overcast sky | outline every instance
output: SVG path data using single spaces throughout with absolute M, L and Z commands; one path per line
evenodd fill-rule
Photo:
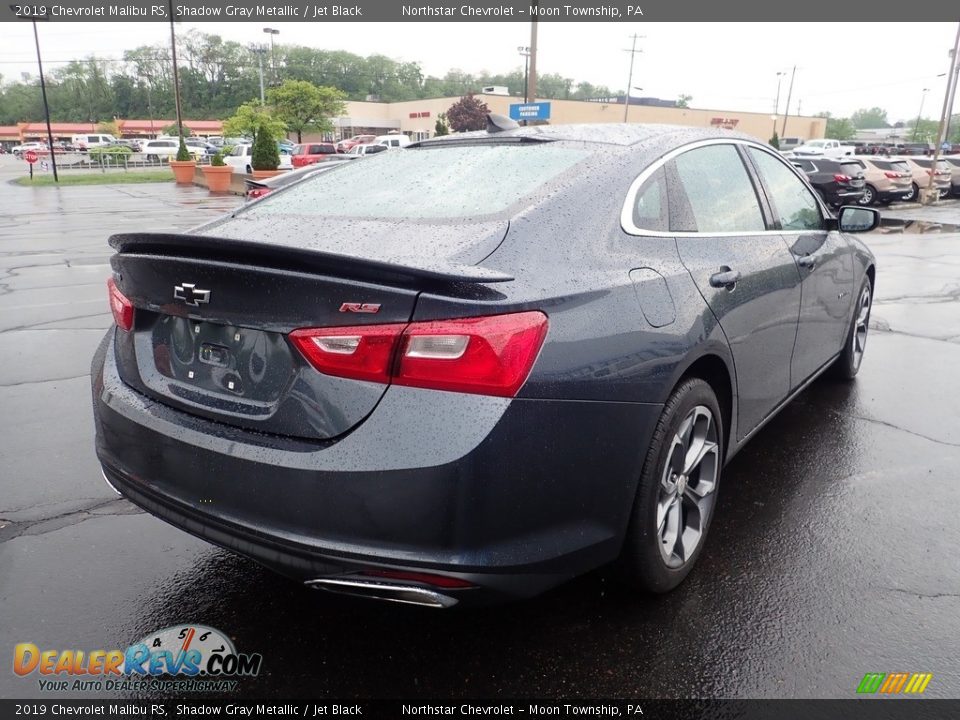
M 797 66 L 791 110 L 810 114 L 823 110 L 846 117 L 859 108 L 877 106 L 887 109 L 891 121 L 916 118 L 924 88 L 929 88 L 923 108 L 924 117 L 939 119 L 945 88 L 949 57 L 957 26 L 952 23 L 822 23 L 800 24 L 746 23 L 608 23 L 540 22 L 538 70 L 616 88 L 626 87 L 631 33 L 642 35 L 634 71 L 634 94 L 674 99 L 681 94 L 693 95 L 692 107 L 773 112 L 778 70 L 788 72 L 781 87 L 780 112 L 784 110 L 792 67 Z M 469 72 L 505 72 L 523 66 L 516 47 L 529 44 L 529 24 L 524 22 L 412 23 L 280 23 L 278 41 L 329 50 L 345 50 L 363 55 L 381 53 L 399 60 L 418 61 L 426 74 L 440 76 L 453 67 Z M 46 69 L 92 53 L 120 59 L 125 48 L 168 41 L 168 25 L 161 23 L 79 23 L 53 22 L 40 24 L 40 40 Z M 0 72 L 6 80 L 19 79 L 21 72 L 36 73 L 35 52 L 30 24 L 0 23 Z M 195 28 L 246 44 L 265 41 L 261 23 L 181 23 L 179 28 Z

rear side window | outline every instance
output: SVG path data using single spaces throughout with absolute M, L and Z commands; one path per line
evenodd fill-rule
M 669 220 L 665 174 L 661 167 L 638 191 L 634 205 L 633 214 L 633 223 L 635 227 L 642 230 L 665 231 L 669 230 Z
M 852 177 L 856 177 L 863 174 L 864 166 L 861 162 L 853 161 L 851 162 L 844 162 L 840 164 L 841 172 Z
M 271 195 L 249 209 L 252 213 L 371 218 L 442 218 L 469 217 L 499 213 L 537 190 L 590 156 L 589 150 L 545 144 L 531 145 L 491 144 L 472 146 L 426 148 L 393 153 L 383 152 L 367 160 L 350 162 L 333 173 L 324 173 L 277 195 Z
M 786 231 L 797 231 L 818 230 L 822 228 L 823 221 L 817 201 L 803 182 L 781 161 L 766 152 L 751 147 L 748 151 L 762 177 L 775 209 L 781 220 L 782 229 Z
M 804 160 L 794 160 L 793 164 L 805 172 L 809 172 L 817 170 L 812 162 Z
M 712 145 L 688 151 L 675 159 L 675 166 L 690 207 L 697 232 L 706 233 L 764 231 L 766 227 L 754 188 L 736 148 L 732 145 Z

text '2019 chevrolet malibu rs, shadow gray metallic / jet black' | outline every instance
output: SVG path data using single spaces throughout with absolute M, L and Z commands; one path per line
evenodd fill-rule
M 847 380 L 856 374 L 864 352 L 875 276 L 873 255 L 847 232 L 871 231 L 880 219 L 875 210 L 846 206 L 833 218 L 798 171 L 773 150 L 739 134 L 666 126 L 565 126 L 518 128 L 492 118 L 490 131 L 436 139 L 331 169 L 184 234 L 115 234 L 109 297 L 115 320 L 92 362 L 97 452 L 110 485 L 139 506 L 179 528 L 256 560 L 314 588 L 438 607 L 489 599 L 530 596 L 613 560 L 640 589 L 665 592 L 684 580 L 701 551 L 716 503 L 724 465 L 776 411 L 826 369 Z

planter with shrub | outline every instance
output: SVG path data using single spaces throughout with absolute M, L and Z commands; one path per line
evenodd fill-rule
M 171 160 L 169 164 L 173 170 L 175 180 L 177 184 L 192 184 L 195 174 L 196 162 L 184 143 L 183 137 L 180 137 L 179 148 L 175 160 Z
M 225 164 L 221 153 L 216 153 L 212 159 L 210 165 L 204 165 L 201 168 L 206 180 L 208 188 L 211 192 L 228 192 L 230 186 L 233 168 Z
M 251 164 L 253 178 L 262 178 L 271 177 L 279 173 L 278 167 L 280 162 L 279 151 L 276 141 L 267 130 L 265 126 L 261 125 L 256 133 L 251 151 Z

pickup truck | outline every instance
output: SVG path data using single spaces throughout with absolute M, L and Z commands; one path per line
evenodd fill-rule
M 804 144 L 793 149 L 792 153 L 794 157 L 816 157 L 837 159 L 854 154 L 855 147 L 851 145 L 842 144 L 841 141 L 833 139 L 815 139 L 808 141 Z

